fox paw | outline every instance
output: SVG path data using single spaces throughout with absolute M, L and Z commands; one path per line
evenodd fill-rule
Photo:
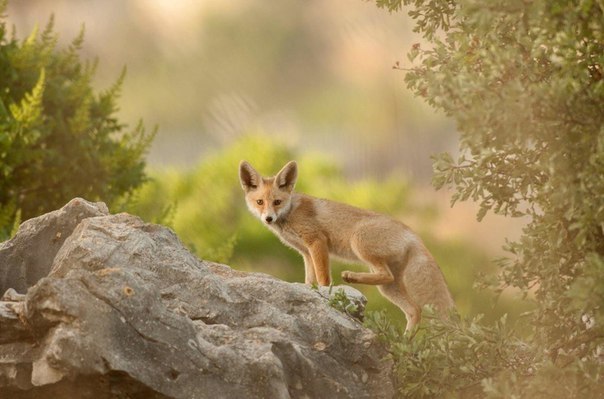
M 349 271 L 343 271 L 341 275 L 342 279 L 346 282 L 348 283 L 352 283 L 356 282 L 356 281 L 353 276 L 354 273 Z

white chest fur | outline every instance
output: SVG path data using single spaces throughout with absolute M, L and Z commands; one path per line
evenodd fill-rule
M 302 254 L 306 254 L 307 252 L 306 246 L 304 242 L 300 236 L 293 230 L 286 225 L 268 225 L 269 229 L 286 245 L 296 250 Z

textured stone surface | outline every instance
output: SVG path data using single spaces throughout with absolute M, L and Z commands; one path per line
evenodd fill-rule
M 12 288 L 18 292 L 23 293 L 40 279 L 48 275 L 52 262 L 57 252 L 82 219 L 93 216 L 108 215 L 108 209 L 104 203 L 92 203 L 76 197 L 59 210 L 25 221 L 20 227 L 17 235 L 13 239 L 0 243 L 0 295 L 5 292 L 8 288 Z
M 9 290 L 0 302 L 0 397 L 107 398 L 119 397 L 162 398 L 392 398 L 391 366 L 375 336 L 354 319 L 330 307 L 325 295 L 302 284 L 287 283 L 263 274 L 238 272 L 226 266 L 199 260 L 185 249 L 173 232 L 161 226 L 147 224 L 128 214 L 108 215 L 104 205 L 75 200 L 60 210 L 26 222 L 14 239 L 0 246 L 1 267 L 25 269 L 33 263 L 37 271 L 50 270 L 50 274 L 37 280 L 17 278 L 2 281 L 33 284 L 24 296 Z M 61 231 L 60 244 L 44 245 L 36 241 L 52 240 L 53 232 Z M 22 262 L 23 251 L 36 262 Z M 45 257 L 33 253 L 39 244 Z M 89 212 L 71 212 L 74 205 Z M 24 292 L 27 287 L 19 285 L 15 291 Z

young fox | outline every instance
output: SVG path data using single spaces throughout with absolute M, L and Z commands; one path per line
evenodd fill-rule
M 242 161 L 238 170 L 248 209 L 256 216 L 286 244 L 299 252 L 304 259 L 306 284 L 317 283 L 326 286 L 331 282 L 329 263 L 329 255 L 351 262 L 361 262 L 367 265 L 371 272 L 363 273 L 344 271 L 341 276 L 345 282 L 375 285 L 384 296 L 403 311 L 407 319 L 406 331 L 413 329 L 420 321 L 422 305 L 431 304 L 441 314 L 454 307 L 454 302 L 439 267 L 418 236 L 402 223 L 380 214 L 347 205 L 294 192 L 294 188 L 297 178 L 297 163 L 291 160 L 274 177 L 264 178 L 246 161 Z

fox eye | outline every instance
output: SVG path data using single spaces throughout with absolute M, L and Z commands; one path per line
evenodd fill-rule
M 274 200 L 273 204 L 276 206 L 280 205 L 282 201 L 280 200 Z
M 263 205 L 264 201 L 261 199 L 260 199 L 256 201 L 258 205 Z

